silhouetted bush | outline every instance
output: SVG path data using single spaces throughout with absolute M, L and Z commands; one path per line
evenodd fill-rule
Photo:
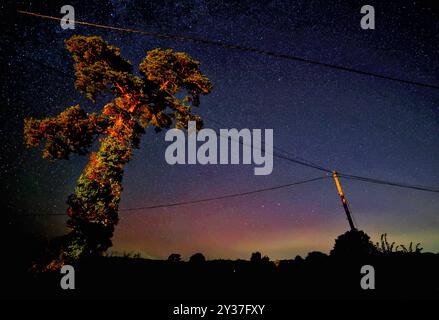
M 415 247 L 413 247 L 413 242 L 410 242 L 409 246 L 407 247 L 404 245 L 400 244 L 395 246 L 395 242 L 389 243 L 387 239 L 387 235 L 386 233 L 381 235 L 381 241 L 376 243 L 376 247 L 378 251 L 379 252 L 383 254 L 402 253 L 421 253 L 422 249 L 424 248 L 420 247 L 420 243 L 417 243 Z
M 374 244 L 370 241 L 370 237 L 364 232 L 360 230 L 350 230 L 343 234 L 338 237 L 335 241 L 334 248 L 331 250 L 330 255 L 339 258 L 356 258 L 369 256 L 377 254 L 378 251 Z
M 328 256 L 327 254 L 317 251 L 311 251 L 313 252 L 309 252 L 306 258 L 306 261 L 315 262 L 321 262 L 321 261 L 326 259 Z
M 139 253 L 130 252 L 126 252 L 124 251 L 122 255 L 125 258 L 130 258 L 137 259 L 141 258 L 141 254 Z
M 192 255 L 189 260 L 190 263 L 204 263 L 206 260 L 203 254 L 201 253 L 197 253 L 193 255 Z
M 179 254 L 174 253 L 170 255 L 167 260 L 171 262 L 180 262 L 181 260 L 181 255 Z
M 250 260 L 252 262 L 260 262 L 262 260 L 262 256 L 260 252 L 256 252 L 252 253 Z

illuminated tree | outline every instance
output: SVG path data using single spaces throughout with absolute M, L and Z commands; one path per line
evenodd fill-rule
M 87 154 L 94 141 L 99 138 L 100 144 L 99 151 L 91 153 L 89 162 L 79 178 L 74 193 L 69 196 L 67 213 L 69 217 L 67 224 L 70 231 L 61 242 L 59 257 L 52 263 L 51 268 L 57 268 L 63 263 L 102 253 L 112 245 L 111 240 L 115 226 L 118 222 L 118 209 L 122 188 L 122 181 L 124 166 L 132 157 L 133 149 L 138 147 L 140 137 L 147 127 L 154 127 L 156 132 L 175 126 L 179 128 L 187 128 L 188 121 L 196 121 L 198 130 L 203 125 L 200 117 L 192 113 L 192 108 L 199 106 L 199 97 L 209 93 L 212 88 L 210 80 L 199 71 L 199 62 L 184 53 L 168 50 L 156 49 L 149 51 L 139 67 L 141 76 L 133 75 L 131 63 L 120 56 L 120 49 L 109 45 L 100 37 L 73 36 L 66 41 L 66 48 L 72 54 L 75 64 L 76 88 L 94 102 L 99 94 L 109 92 L 114 95 L 114 100 L 104 106 L 101 114 L 88 114 L 77 105 L 68 108 L 58 115 L 41 120 L 31 118 L 25 119 L 24 130 L 25 141 L 28 147 L 35 147 L 44 141 L 43 157 L 51 160 L 58 159 L 68 159 L 71 153 Z

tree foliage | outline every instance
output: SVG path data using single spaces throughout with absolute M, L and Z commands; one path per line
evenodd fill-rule
M 190 257 L 189 262 L 195 264 L 201 264 L 205 262 L 206 262 L 205 256 L 201 253 L 196 253 Z
M 355 230 L 350 230 L 343 234 L 338 237 L 335 241 L 334 248 L 331 250 L 330 255 L 335 257 L 342 258 L 358 258 L 371 256 L 377 253 L 377 249 L 371 241 L 369 236 L 363 231 L 354 229 Z
M 122 58 L 120 49 L 109 45 L 100 37 L 73 36 L 66 41 L 66 48 L 73 56 L 76 78 L 75 87 L 88 98 L 95 102 L 98 95 L 109 92 L 114 95 L 114 99 L 103 107 L 101 114 L 88 114 L 77 105 L 68 108 L 58 115 L 41 120 L 31 118 L 25 119 L 24 130 L 25 142 L 28 147 L 35 147 L 43 143 L 43 157 L 50 159 L 68 159 L 71 153 L 87 154 L 95 139 L 101 141 L 99 151 L 91 153 L 89 162 L 79 178 L 74 193 L 68 197 L 68 226 L 70 231 L 61 242 L 59 256 L 52 265 L 57 267 L 66 261 L 74 261 L 85 257 L 103 253 L 112 245 L 111 240 L 115 226 L 118 222 L 118 210 L 122 189 L 122 181 L 124 166 L 132 157 L 133 149 L 138 147 L 141 136 L 147 127 L 153 127 L 157 132 L 171 127 L 186 128 L 189 120 L 197 121 L 197 128 L 201 128 L 202 124 L 201 118 L 192 112 L 193 108 L 199 106 L 200 95 L 208 94 L 212 88 L 210 81 L 199 69 L 200 63 L 184 53 L 160 49 L 149 51 L 139 66 L 140 76 L 133 75 L 131 63 Z
M 180 262 L 181 260 L 181 255 L 179 254 L 174 253 L 170 255 L 167 260 L 170 262 Z
M 24 130 L 25 142 L 28 147 L 37 147 L 42 139 L 46 141 L 43 152 L 43 157 L 50 159 L 68 159 L 71 153 L 77 153 L 83 155 L 88 153 L 88 149 L 92 144 L 98 133 L 101 132 L 106 125 L 105 119 L 99 117 L 94 113 L 88 115 L 78 104 L 65 110 L 57 116 L 39 120 L 31 118 L 25 119 L 24 126 Z
M 389 243 L 386 232 L 385 233 L 381 235 L 380 242 L 377 242 L 376 245 L 377 250 L 382 254 L 399 254 L 404 253 L 402 254 L 411 253 L 417 253 L 415 254 L 421 253 L 423 249 L 423 248 L 419 246 L 422 244 L 418 243 L 414 246 L 412 241 L 408 246 L 401 244 L 395 246 L 395 242 Z
M 250 260 L 252 262 L 260 262 L 262 260 L 262 256 L 260 252 L 258 250 L 257 252 L 253 252 L 251 255 Z

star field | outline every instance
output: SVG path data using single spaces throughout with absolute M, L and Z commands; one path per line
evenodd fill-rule
M 18 217 L 24 213 L 65 213 L 65 202 L 87 161 L 87 157 L 73 156 L 70 161 L 46 162 L 39 151 L 24 148 L 22 130 L 23 118 L 52 116 L 77 103 L 89 112 L 98 111 L 110 97 L 101 97 L 94 105 L 75 91 L 73 79 L 61 75 L 57 70 L 73 75 L 72 62 L 62 43 L 73 34 L 100 35 L 111 44 L 120 47 L 123 56 L 137 66 L 147 51 L 159 47 L 186 52 L 202 63 L 201 68 L 214 84 L 213 92 L 202 99 L 198 113 L 233 128 L 274 128 L 274 146 L 313 162 L 348 173 L 415 184 L 439 186 L 439 90 L 414 86 L 282 59 L 182 41 L 169 40 L 80 26 L 73 30 L 61 30 L 59 23 L 16 14 L 12 10 L 8 32 L 2 35 L 8 72 L 2 75 L 2 129 L 0 134 L 3 148 L 0 171 L 3 183 L 2 192 L 9 223 L 29 234 L 51 237 L 65 232 L 65 217 Z M 150 31 L 193 36 L 291 54 L 300 57 L 425 83 L 439 84 L 439 12 L 416 1 L 407 3 L 371 1 L 376 9 L 376 30 L 361 30 L 360 1 L 297 1 L 292 4 L 287 1 L 176 1 L 97 1 L 90 3 L 72 1 L 78 20 Z M 185 257 L 201 251 L 209 258 L 248 258 L 252 252 L 258 250 L 272 258 L 290 258 L 313 250 L 329 251 L 336 236 L 347 230 L 348 226 L 333 180 L 328 179 L 290 188 L 222 201 L 126 213 L 120 211 L 120 222 L 116 229 L 113 250 L 141 252 L 145 257 L 164 258 L 175 251 Z M 321 172 L 275 158 L 273 174 L 266 176 L 253 176 L 253 166 L 189 165 L 171 166 L 166 163 L 164 134 L 148 130 L 125 171 L 121 209 L 184 201 L 269 187 L 320 176 Z M 377 241 L 380 234 L 387 232 L 392 242 L 422 242 L 425 251 L 439 251 L 439 199 L 437 194 L 370 184 L 342 179 L 342 184 L 357 224 Z M 44 3 L 18 1 L 17 8 L 60 17 L 59 8 L 63 5 L 52 1 Z M 205 120 L 205 127 L 219 128 L 218 124 Z M 55 69 L 50 71 L 38 61 Z

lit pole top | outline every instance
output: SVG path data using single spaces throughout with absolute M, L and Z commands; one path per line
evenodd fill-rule
M 343 207 L 346 213 L 350 228 L 352 229 L 350 230 L 356 230 L 356 229 L 353 222 L 349 208 L 340 183 L 337 174 L 337 173 L 335 170 L 332 172 L 332 176 L 334 179 L 338 192 L 342 202 Z

